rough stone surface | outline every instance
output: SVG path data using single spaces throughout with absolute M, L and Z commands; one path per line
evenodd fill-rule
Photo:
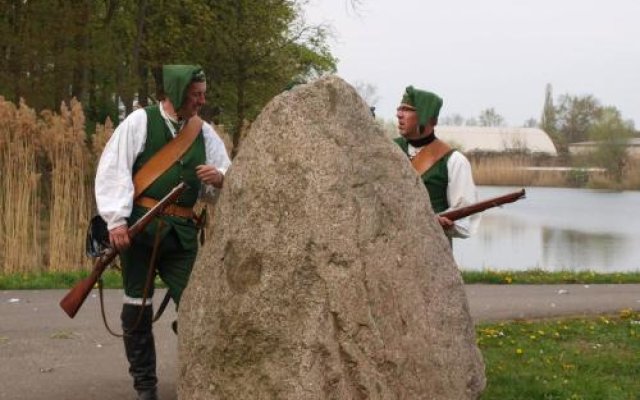
M 184 400 L 219 399 L 477 399 L 485 384 L 483 361 L 475 343 L 475 336 L 461 279 L 448 243 L 428 206 L 428 194 L 401 151 L 384 136 L 355 90 L 338 77 L 328 77 L 279 95 L 268 104 L 253 125 L 226 178 L 224 190 L 216 206 L 213 238 L 202 249 L 189 285 L 183 297 L 179 317 L 179 398 Z

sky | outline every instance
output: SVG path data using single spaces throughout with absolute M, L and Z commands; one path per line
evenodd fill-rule
M 440 0 L 356 0 L 355 10 L 352 0 L 310 0 L 304 10 L 307 23 L 331 25 L 332 37 L 328 41 L 333 55 L 338 58 L 338 75 L 352 84 L 361 83 L 374 85 L 378 99 L 375 105 L 377 117 L 395 120 L 395 110 L 407 85 L 436 92 L 445 100 L 440 118 L 457 113 L 465 118 L 478 117 L 481 111 L 492 107 L 504 117 L 507 126 L 521 126 L 530 118 L 539 119 L 543 108 L 546 84 L 551 84 L 556 105 L 559 95 L 592 95 L 603 104 L 617 107 L 624 118 L 634 120 L 636 129 L 640 129 L 640 0 Z

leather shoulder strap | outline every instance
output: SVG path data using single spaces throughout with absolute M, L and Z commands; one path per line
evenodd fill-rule
M 420 177 L 443 157 L 453 149 L 446 143 L 437 138 L 430 144 L 422 148 L 418 154 L 411 160 L 412 164 Z
M 144 164 L 138 171 L 133 178 L 134 188 L 134 200 L 142 193 L 159 177 L 172 165 L 179 160 L 182 155 L 186 152 L 200 132 L 203 125 L 202 119 L 198 116 L 194 116 L 189 119 L 185 125 L 176 136 L 176 137 L 167 143 Z

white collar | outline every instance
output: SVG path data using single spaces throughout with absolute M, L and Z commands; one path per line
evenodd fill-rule
M 177 133 L 174 124 L 178 124 L 183 125 L 178 121 L 177 121 L 173 118 L 164 110 L 162 102 L 159 102 L 159 108 L 161 115 L 163 118 L 167 127 L 168 127 L 173 137 L 175 137 Z
M 416 156 L 424 146 L 419 147 L 415 147 L 412 145 L 408 143 L 407 154 L 412 158 Z

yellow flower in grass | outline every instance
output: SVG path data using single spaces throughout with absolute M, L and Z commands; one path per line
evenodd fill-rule
M 521 355 L 523 354 L 523 350 L 521 348 L 517 348 L 516 351 L 515 351 L 517 355 Z
M 619 311 L 619 315 L 621 319 L 628 319 L 632 317 L 633 315 L 633 310 L 629 308 L 625 309 L 623 309 Z
M 485 328 L 480 330 L 480 331 L 484 336 L 489 337 L 494 337 L 492 338 L 500 337 L 504 336 L 504 332 L 500 330 L 492 328 L 488 327 L 490 328 Z

